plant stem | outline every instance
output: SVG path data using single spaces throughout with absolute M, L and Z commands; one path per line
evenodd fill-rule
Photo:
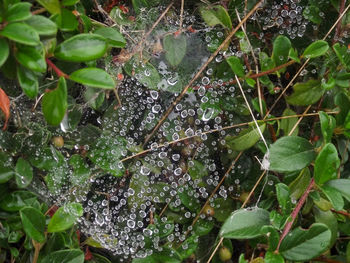
M 343 215 L 350 218 L 350 213 L 349 213 L 345 211 L 338 211 L 334 209 L 331 209 L 332 212 L 335 213 Z
M 279 241 L 276 251 L 277 253 L 279 249 L 282 242 L 285 237 L 289 232 L 298 214 L 306 200 L 310 192 L 315 184 L 315 182 L 314 178 L 312 178 L 306 190 L 302 196 L 299 200 L 296 206 L 292 212 L 291 215 L 291 219 L 287 222 L 280 238 Z
M 69 79 L 69 76 L 65 73 L 60 70 L 50 59 L 46 58 L 46 61 L 49 66 L 49 68 L 50 66 L 52 70 L 54 70 L 58 77 L 63 77 L 67 79 Z

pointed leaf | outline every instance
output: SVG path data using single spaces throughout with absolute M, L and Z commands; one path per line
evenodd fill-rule
M 266 225 L 270 225 L 269 212 L 263 209 L 255 207 L 251 209 L 241 209 L 234 211 L 222 226 L 219 235 L 224 238 L 241 239 L 249 239 L 257 237 L 261 235 L 261 228 Z
M 32 13 L 30 11 L 32 4 L 27 2 L 20 2 L 14 4 L 9 7 L 6 13 L 6 21 L 9 22 L 16 22 L 25 20 L 31 17 L 32 15 Z
M 176 66 L 180 64 L 186 53 L 187 44 L 186 37 L 183 33 L 177 36 L 172 35 L 174 34 L 169 34 L 164 37 L 163 42 L 164 51 L 166 52 L 165 55 L 167 60 L 172 66 Z
M 95 88 L 110 89 L 114 89 L 115 87 L 115 83 L 111 76 L 103 70 L 98 68 L 84 68 L 78 70 L 74 72 L 70 75 L 70 80 L 72 80 L 78 83 L 91 87 Z
M 4 89 L 0 88 L 0 108 L 2 111 L 5 117 L 5 121 L 4 125 L 3 130 L 6 130 L 9 117 L 10 117 L 10 101 L 7 95 L 3 90 Z
M 43 16 L 39 15 L 34 15 L 29 19 L 25 21 L 25 23 L 32 27 L 39 35 L 46 36 L 55 35 L 57 32 L 57 27 L 55 23 L 51 20 Z
M 313 161 L 316 155 L 313 147 L 311 143 L 307 140 L 301 137 L 293 136 L 289 136 L 287 137 L 283 137 L 279 139 L 274 143 L 270 147 L 269 159 L 270 161 L 270 170 L 280 172 L 289 172 L 301 170 Z
M 32 207 L 25 207 L 20 210 L 20 215 L 22 222 L 23 228 L 26 234 L 31 238 L 36 241 L 40 243 L 44 242 L 45 238 L 45 234 L 44 234 L 46 222 L 45 221 L 45 217 L 42 213 L 42 212 Z
M 42 103 L 42 109 L 45 118 L 48 123 L 55 126 L 60 124 L 66 112 L 67 106 L 67 89 L 66 82 L 64 78 L 65 77 L 60 77 L 58 84 L 56 89 L 45 92 L 45 95 L 43 96 Z
M 102 27 L 93 32 L 95 33 L 93 34 L 97 34 L 102 36 L 107 39 L 108 44 L 113 47 L 117 48 L 121 48 L 125 47 L 126 43 L 126 41 L 122 34 L 115 28 L 107 27 Z
M 232 24 L 231 19 L 227 11 L 223 6 L 219 5 L 216 5 L 212 7 L 204 7 L 204 6 L 200 8 L 200 12 L 203 19 L 205 21 L 208 26 L 214 26 L 219 24 L 229 29 L 233 28 L 232 27 Z
M 7 59 L 9 55 L 9 46 L 7 40 L 3 38 L 0 38 L 0 67 L 4 64 Z
M 244 69 L 242 64 L 239 58 L 235 56 L 231 56 L 226 59 L 227 63 L 229 64 L 231 68 L 234 73 L 235 74 L 239 77 L 243 78 L 245 75 Z
M 288 96 L 286 99 L 289 104 L 297 106 L 305 106 L 313 104 L 319 100 L 321 98 L 325 91 L 321 86 L 321 81 L 317 80 L 310 79 L 310 80 L 304 83 L 296 83 L 293 88 L 294 91 L 292 95 Z
M 289 39 L 286 36 L 280 35 L 274 40 L 273 45 L 273 47 L 272 58 L 275 63 L 275 66 L 278 66 L 283 64 L 287 62 L 288 61 L 289 51 L 291 47 L 291 43 Z
M 79 34 L 66 40 L 58 46 L 55 51 L 55 57 L 63 60 L 75 62 L 82 62 L 87 61 L 94 60 L 103 56 L 107 49 L 107 44 L 106 39 L 99 35 L 95 34 Z
M 317 40 L 319 41 L 314 42 L 308 46 L 305 50 L 303 54 L 304 57 L 309 58 L 313 58 L 318 57 L 323 55 L 328 51 L 329 47 L 328 43 L 326 41 L 322 40 Z
M 322 149 L 320 153 L 318 155 L 315 162 L 314 173 L 315 182 L 320 185 L 321 185 L 330 180 L 336 178 L 337 170 L 339 168 L 340 162 L 338 155 L 337 149 L 336 148 L 333 144 L 329 143 L 327 143 Z
M 49 222 L 47 231 L 50 233 L 63 231 L 68 229 L 73 226 L 77 218 L 81 217 L 83 214 L 83 209 L 81 204 L 79 203 L 69 203 L 64 206 L 59 208 L 55 213 Z
M 38 34 L 33 28 L 28 25 L 24 23 L 16 22 L 18 23 L 11 23 L 6 26 L 1 32 L 0 30 L 0 35 L 4 36 L 16 42 L 27 45 L 34 46 L 38 45 L 40 40 Z
M 15 169 L 15 175 L 16 183 L 19 188 L 24 188 L 28 186 L 31 182 L 33 178 L 33 171 L 31 166 L 27 161 L 20 157 L 17 161 Z

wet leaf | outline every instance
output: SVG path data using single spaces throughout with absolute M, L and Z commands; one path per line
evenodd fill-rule
M 99 58 L 103 56 L 107 49 L 107 44 L 106 39 L 99 35 L 95 34 L 79 34 L 66 40 L 62 44 L 58 45 L 55 51 L 55 57 L 59 59 L 74 62 L 81 62 L 94 60 Z
M 43 96 L 42 103 L 42 110 L 44 114 L 44 116 L 47 122 L 51 125 L 52 125 L 56 126 L 60 124 L 66 112 L 67 108 L 67 89 L 66 82 L 64 78 L 65 77 L 60 77 L 56 89 L 45 92 L 45 95 Z
M 158 85 L 161 80 L 160 76 L 157 70 L 152 64 L 148 63 L 147 63 L 143 66 L 139 66 L 135 68 L 135 76 L 137 80 L 148 88 L 151 89 L 158 90 Z
M 16 22 L 25 20 L 31 17 L 32 15 L 32 13 L 30 11 L 32 4 L 27 2 L 20 2 L 14 4 L 9 7 L 6 13 L 6 21 L 9 22 Z
M 297 106 L 305 106 L 313 104 L 319 100 L 321 98 L 325 91 L 321 86 L 321 82 L 318 80 L 310 79 L 309 81 L 302 83 L 297 83 L 293 86 L 293 90 L 294 90 L 293 94 L 287 97 L 286 100 L 289 104 Z
M 298 119 L 297 117 L 292 117 L 294 118 L 290 118 L 282 119 L 280 123 L 280 126 L 284 133 L 284 135 L 289 135 L 289 133 L 293 128 L 296 123 L 297 123 Z M 286 109 L 285 109 L 282 115 L 283 116 L 287 116 L 296 115 L 296 113 L 292 110 L 288 108 Z M 291 135 L 296 136 L 297 136 L 299 131 L 299 128 L 298 125 Z
M 287 172 L 298 171 L 304 168 L 311 163 L 314 159 L 316 154 L 312 145 L 309 141 L 301 137 L 293 136 L 289 136 L 287 137 L 283 137 L 279 139 L 274 143 L 270 147 L 270 170 L 280 172 Z
M 212 7 L 206 7 L 202 6 L 200 9 L 200 12 L 203 19 L 208 26 L 212 26 L 219 25 L 219 24 L 229 29 L 233 28 L 232 27 L 232 24 L 231 19 L 227 11 L 223 6 L 219 5 L 216 5 Z
M 57 14 L 61 12 L 61 10 L 59 0 L 35 0 L 40 4 L 52 14 Z
M 287 62 L 288 60 L 289 55 L 289 51 L 291 47 L 291 43 L 289 39 L 286 36 L 280 35 L 274 40 L 273 45 L 273 47 L 272 58 L 275 63 L 275 66 L 278 66 L 283 64 Z
M 39 87 L 38 80 L 37 76 L 31 71 L 21 66 L 17 66 L 17 79 L 19 83 L 19 84 L 23 91 L 28 97 L 32 99 L 36 97 L 37 96 Z
M 0 109 L 1 109 L 3 113 L 5 118 L 5 122 L 3 128 L 3 130 L 6 130 L 9 117 L 10 117 L 10 101 L 7 95 L 1 87 L 0 89 Z
M 348 52 L 348 48 L 344 45 L 340 45 L 339 43 L 335 43 L 333 46 L 333 49 L 339 60 L 347 69 L 350 69 L 350 54 Z
M 66 250 L 61 250 L 52 252 L 50 253 L 42 259 L 41 263 L 84 263 L 84 252 L 79 249 L 64 249 Z
M 20 210 L 20 215 L 22 222 L 23 228 L 26 234 L 31 238 L 36 241 L 40 243 L 44 242 L 45 238 L 45 234 L 44 233 L 46 224 L 45 221 L 45 217 L 41 211 L 32 207 L 25 207 Z
M 49 19 L 43 16 L 39 15 L 34 15 L 29 19 L 24 22 L 33 28 L 33 29 L 37 30 L 36 31 L 39 35 L 46 36 L 55 35 L 57 32 L 57 28 L 56 24 Z
M 23 208 L 27 206 L 30 206 L 37 198 L 35 194 L 31 192 L 27 191 L 15 191 L 10 194 L 6 195 L 0 202 L 0 208 L 4 210 L 4 211 L 13 212 L 18 211 Z
M 4 64 L 7 59 L 9 55 L 9 46 L 7 40 L 3 38 L 0 38 L 0 67 Z
M 7 37 L 9 39 L 19 43 L 27 45 L 34 46 L 38 45 L 40 40 L 38 33 L 31 27 L 28 25 L 24 23 L 18 22 L 14 23 L 11 23 L 7 25 L 4 29 L 0 31 L 0 35 L 3 36 Z M 20 34 L 17 32 L 21 32 Z
M 174 34 L 169 34 L 164 37 L 163 42 L 163 46 L 165 53 L 166 58 L 170 65 L 174 67 L 181 63 L 186 53 L 187 43 L 185 34 L 181 34 L 177 36 L 172 35 Z
M 10 167 L 4 166 L 3 163 L 0 163 L 0 184 L 6 183 L 8 181 L 13 177 L 14 173 L 13 169 Z
M 228 198 L 227 199 L 221 198 L 216 198 L 214 202 L 214 217 L 217 221 L 222 222 L 224 222 L 230 215 L 234 209 L 234 203 L 232 199 Z
M 320 153 L 318 155 L 315 161 L 314 174 L 315 182 L 320 185 L 321 185 L 332 179 L 336 179 L 337 170 L 340 164 L 340 159 L 339 161 L 338 153 L 336 148 L 333 144 L 329 143 L 327 143 L 322 149 Z
M 278 202 L 284 214 L 289 214 L 291 210 L 291 205 L 290 192 L 288 186 L 282 183 L 278 183 L 276 186 L 276 193 Z
M 84 68 L 76 71 L 71 74 L 69 78 L 71 80 L 84 85 L 95 88 L 110 89 L 114 89 L 115 87 L 115 83 L 111 76 L 103 70 L 98 68 Z
M 235 74 L 239 77 L 243 78 L 245 75 L 244 69 L 242 64 L 239 58 L 235 56 L 231 56 L 231 57 L 226 58 L 227 63 L 229 64 L 231 68 L 234 73 Z
M 331 140 L 333 133 L 334 128 L 335 130 L 336 125 L 336 121 L 334 117 L 329 115 L 322 111 L 320 111 L 319 114 L 320 121 L 322 134 L 323 136 L 324 143 L 329 143 Z
M 69 203 L 64 206 L 59 208 L 55 213 L 49 222 L 47 231 L 50 233 L 58 232 L 63 231 L 72 227 L 75 222 L 77 218 L 81 217 L 83 214 L 83 208 L 81 204 L 79 203 Z
M 187 187 L 184 189 L 178 190 L 178 195 L 180 199 L 182 204 L 192 212 L 198 212 L 201 208 L 198 198 L 195 198 L 194 195 L 196 191 L 192 188 L 191 187 Z
M 19 158 L 17 161 L 15 169 L 15 177 L 16 183 L 19 188 L 24 188 L 28 186 L 31 182 L 33 178 L 33 171 L 31 166 L 27 161 L 22 158 Z
M 309 184 L 311 177 L 309 168 L 304 168 L 295 180 L 289 184 L 289 187 L 292 199 L 296 200 L 300 198 L 307 188 Z
M 314 42 L 308 46 L 305 50 L 303 54 L 304 57 L 309 58 L 313 58 L 318 57 L 323 55 L 328 51 L 329 47 L 328 43 L 326 41 L 322 40 L 316 40 L 318 41 Z
M 107 27 L 101 27 L 94 31 L 94 34 L 97 34 L 102 36 L 107 39 L 108 45 L 116 48 L 124 48 L 126 44 L 126 41 L 122 34 L 115 28 Z

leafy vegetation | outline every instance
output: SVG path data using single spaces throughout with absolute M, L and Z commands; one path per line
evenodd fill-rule
M 4 0 L 0 4 L 0 105 L 3 128 L 0 137 L 0 262 L 97 262 L 155 262 L 261 262 L 272 263 L 295 262 L 350 262 L 350 175 L 349 171 L 350 107 L 349 2 L 345 0 L 257 1 L 191 1 L 135 0 L 131 1 L 53 0 Z

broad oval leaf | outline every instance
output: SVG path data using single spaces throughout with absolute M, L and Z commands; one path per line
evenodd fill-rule
M 224 238 L 241 239 L 249 239 L 257 237 L 261 235 L 261 228 L 266 225 L 270 225 L 269 212 L 263 209 L 255 207 L 251 209 L 241 209 L 234 211 L 222 226 L 219 235 Z
M 33 178 L 33 171 L 31 166 L 27 161 L 20 157 L 17 161 L 15 169 L 15 177 L 16 183 L 19 188 L 24 188 L 28 186 L 31 182 Z
M 46 36 L 55 35 L 57 32 L 57 27 L 55 23 L 49 19 L 43 16 L 39 15 L 34 15 L 29 19 L 25 21 L 25 23 L 32 27 L 39 35 Z
M 342 210 L 344 206 L 344 201 L 340 192 L 336 189 L 327 185 L 322 185 L 324 186 L 320 187 L 322 191 L 331 203 L 334 209 L 338 211 Z
M 103 70 L 98 68 L 85 68 L 77 70 L 70 75 L 70 80 L 72 80 L 76 82 L 90 87 L 106 89 L 114 89 L 115 87 L 115 83 L 111 76 Z
M 108 44 L 113 47 L 117 48 L 121 48 L 125 47 L 126 43 L 126 41 L 122 34 L 115 28 L 107 27 L 102 27 L 93 32 L 95 33 L 93 34 L 97 34 L 102 36 L 107 39 Z
M 66 32 L 70 32 L 78 29 L 79 23 L 78 19 L 72 12 L 72 11 L 65 8 L 62 8 L 60 13 L 50 18 L 56 23 L 56 24 L 60 31 Z
M 231 68 L 234 73 L 235 74 L 239 77 L 244 77 L 245 75 L 244 69 L 242 64 L 239 58 L 235 56 L 231 56 L 226 59 L 227 63 L 229 64 Z
M 43 96 L 42 103 L 42 110 L 45 118 L 48 123 L 55 126 L 60 124 L 66 112 L 67 106 L 67 89 L 66 82 L 64 78 L 65 77 L 60 77 L 56 89 L 45 92 L 45 95 Z
M 223 6 L 220 5 L 216 5 L 212 7 L 204 7 L 204 6 L 200 8 L 200 13 L 203 19 L 206 23 L 206 24 L 210 26 L 214 26 L 219 24 L 229 29 L 233 28 L 232 27 L 232 24 L 231 19 L 227 11 Z
M 45 72 L 47 68 L 47 65 L 43 54 L 35 47 L 28 46 L 22 45 L 18 45 L 17 48 L 18 48 L 16 52 L 15 53 L 15 57 L 18 62 L 27 68 L 37 72 Z
M 315 182 L 320 185 L 321 185 L 328 181 L 332 179 L 335 179 L 336 177 L 337 170 L 340 164 L 340 160 L 339 159 L 337 150 L 335 146 L 331 143 L 327 143 L 322 149 L 320 153 L 318 155 L 315 162 L 314 173 Z
M 107 49 L 107 43 L 106 39 L 99 35 L 95 34 L 79 34 L 68 39 L 59 45 L 57 47 L 54 54 L 56 58 L 68 61 L 77 62 L 81 62 L 94 60 L 99 58 L 103 56 Z
M 40 243 L 44 242 L 45 238 L 45 233 L 44 235 L 45 227 L 45 217 L 41 211 L 32 207 L 25 207 L 20 210 L 20 215 L 23 227 L 24 230 L 27 235 L 34 240 Z
M 350 202 L 350 190 L 349 192 L 350 186 L 350 179 L 334 179 L 336 180 L 331 180 L 326 183 L 325 186 L 328 186 L 333 188 L 340 192 L 343 196 L 345 198 Z
M 299 199 L 306 190 L 309 184 L 311 177 L 309 168 L 305 167 L 300 173 L 296 179 L 289 184 L 290 194 L 291 192 L 291 198 L 295 200 Z
M 0 208 L 8 212 L 13 212 L 18 211 L 24 207 L 29 206 L 33 203 L 33 201 L 37 200 L 37 196 L 33 193 L 28 191 L 15 191 L 10 194 L 6 195 L 0 202 Z
M 293 87 L 294 93 L 289 96 L 286 99 L 287 102 L 292 105 L 299 106 L 305 106 L 313 104 L 319 100 L 321 98 L 325 91 L 321 86 L 321 81 L 312 79 L 304 83 L 296 83 Z
M 279 250 L 283 257 L 288 260 L 295 261 L 307 261 L 313 258 L 318 256 L 322 253 L 329 248 L 329 246 L 331 239 L 331 232 L 327 226 L 323 224 L 319 223 L 314 223 L 309 229 L 305 230 L 299 228 L 295 229 L 291 232 L 284 238 L 282 242 Z
M 317 40 L 319 41 L 314 42 L 307 47 L 302 55 L 308 58 L 313 58 L 318 57 L 323 55 L 328 51 L 329 47 L 328 43 L 326 41 L 322 40 Z
M 274 40 L 273 45 L 273 47 L 272 58 L 275 63 L 275 66 L 278 66 L 283 64 L 287 62 L 288 60 L 289 55 L 289 51 L 291 47 L 291 43 L 289 39 L 286 36 L 280 35 Z
M 286 135 L 289 135 L 290 131 L 291 132 L 298 120 L 297 117 L 292 117 L 294 118 L 290 118 L 282 119 L 280 122 L 280 127 L 283 131 L 285 136 Z M 283 112 L 282 116 L 287 116 L 296 115 L 296 113 L 292 110 L 288 108 L 286 108 Z M 297 136 L 299 131 L 299 128 L 298 125 L 291 135 Z
M 173 66 L 176 66 L 181 63 L 186 53 L 187 46 L 187 42 L 186 37 L 183 33 L 177 36 L 172 35 L 174 34 L 169 34 L 164 37 L 163 42 L 163 46 L 165 53 L 166 58 L 169 63 Z
M 38 84 L 38 80 L 37 76 L 35 76 L 33 72 L 21 66 L 17 66 L 17 79 L 19 83 L 19 84 L 23 91 L 28 97 L 32 99 L 36 97 L 38 93 L 39 86 Z
M 61 9 L 59 0 L 35 0 L 40 4 L 47 10 L 52 14 L 57 14 L 61 12 Z
M 250 127 L 241 131 L 237 136 L 232 136 L 228 135 L 225 139 L 228 147 L 233 150 L 236 151 L 242 151 L 247 149 L 253 146 L 258 142 L 261 137 L 255 123 L 251 123 Z M 259 126 L 261 133 L 263 133 L 265 129 L 266 125 L 265 123 L 260 123 Z
M 0 38 L 0 67 L 4 64 L 7 59 L 9 55 L 9 46 L 7 40 L 3 38 Z
M 73 226 L 77 218 L 81 217 L 83 214 L 83 208 L 81 204 L 79 203 L 69 203 L 64 206 L 59 208 L 55 213 L 49 222 L 47 231 L 50 233 L 63 231 Z
M 269 157 L 270 165 L 269 169 L 273 171 L 282 172 L 289 172 L 298 171 L 302 169 L 311 163 L 314 159 L 316 155 L 312 144 L 307 140 L 301 137 L 295 136 L 289 136 L 281 138 L 271 145 L 269 153 Z
M 315 222 L 325 224 L 330 230 L 332 234 L 330 245 L 331 246 L 333 246 L 338 236 L 338 222 L 336 217 L 334 213 L 328 210 L 329 211 L 323 211 L 321 210 L 315 206 L 313 208 L 313 213 L 315 218 Z
M 4 29 L 0 31 L 0 35 L 7 37 L 9 39 L 22 44 L 33 46 L 35 46 L 39 44 L 40 39 L 38 34 L 33 28 L 26 24 L 21 22 L 17 22 L 15 23 L 11 23 L 7 25 Z
M 9 7 L 6 13 L 6 21 L 9 22 L 16 22 L 25 20 L 31 17 L 32 15 L 32 13 L 30 11 L 32 4 L 27 2 L 20 2 L 14 4 Z
M 60 250 L 52 252 L 50 252 L 47 256 L 42 259 L 41 263 L 84 263 L 84 254 L 82 250 L 78 249 L 67 249 L 65 250 Z

